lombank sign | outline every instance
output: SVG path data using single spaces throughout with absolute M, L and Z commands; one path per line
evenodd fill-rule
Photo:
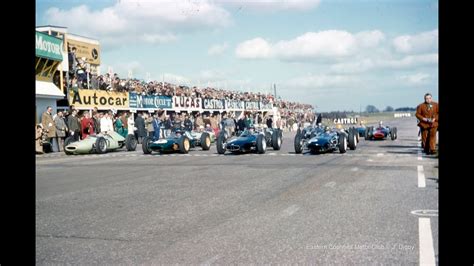
M 54 37 L 48 35 L 40 32 L 36 32 L 36 37 L 35 35 L 36 43 L 36 56 L 51 59 L 57 61 L 61 61 L 63 60 L 62 55 L 63 46 L 63 42 L 61 39 Z

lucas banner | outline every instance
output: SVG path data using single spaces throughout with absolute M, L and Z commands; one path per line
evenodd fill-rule
M 182 110 L 182 109 L 195 110 L 201 110 L 202 108 L 202 99 L 200 98 L 189 97 L 181 96 L 174 96 L 172 97 L 173 101 L 173 105 L 172 108 Z
M 130 92 L 129 95 L 129 100 L 130 100 L 129 104 L 130 108 L 141 109 L 171 109 L 172 107 L 172 97 L 168 96 L 148 95 L 142 95 Z
M 99 109 L 129 109 L 129 96 L 127 92 L 110 92 L 99 90 L 95 90 L 81 89 L 76 92 L 70 90 L 69 97 L 69 104 L 77 108 L 82 108 L 93 109 L 95 106 Z

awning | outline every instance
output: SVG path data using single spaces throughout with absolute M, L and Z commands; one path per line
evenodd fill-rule
M 36 80 L 36 97 L 43 98 L 50 98 L 63 99 L 65 96 L 57 86 L 51 82 L 47 82 L 41 81 Z

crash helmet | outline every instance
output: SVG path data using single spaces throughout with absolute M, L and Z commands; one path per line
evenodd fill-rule
M 250 125 L 248 129 L 249 133 L 252 134 L 255 132 L 255 127 L 252 125 Z

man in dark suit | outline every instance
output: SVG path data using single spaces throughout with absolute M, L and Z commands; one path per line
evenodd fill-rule
M 420 127 L 422 139 L 422 146 L 426 154 L 436 154 L 436 136 L 438 125 L 439 106 L 438 103 L 432 101 L 432 96 L 430 93 L 426 93 L 424 97 L 425 98 L 425 102 L 417 106 L 416 115 L 419 121 L 418 126 Z

